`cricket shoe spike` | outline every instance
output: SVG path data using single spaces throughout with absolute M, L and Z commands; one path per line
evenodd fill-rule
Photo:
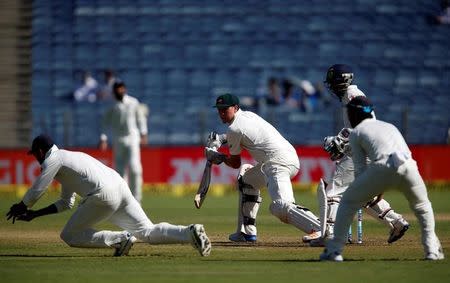
M 229 240 L 233 242 L 242 242 L 255 243 L 257 240 L 257 236 L 255 235 L 248 235 L 242 232 L 237 232 L 229 235 Z
M 126 235 L 126 239 L 119 243 L 117 245 L 115 248 L 115 252 L 113 256 L 117 257 L 122 256 L 126 256 L 128 255 L 131 248 L 136 240 L 136 238 L 129 233 Z
M 326 248 L 323 253 L 320 256 L 320 261 L 327 261 L 342 262 L 343 260 L 343 258 L 341 254 L 337 252 L 331 253 L 328 252 Z
M 313 240 L 315 240 L 321 238 L 322 235 L 320 231 L 316 231 L 302 237 L 302 241 L 305 243 L 308 243 L 312 241 Z
M 191 240 L 191 242 L 194 248 L 196 248 L 199 252 L 201 256 L 209 256 L 209 255 L 211 251 L 211 243 L 206 233 L 203 225 L 199 224 L 192 224 L 188 227 Z
M 393 223 L 393 227 L 390 232 L 390 235 L 387 241 L 389 242 L 387 243 L 392 243 L 402 238 L 405 233 L 409 228 L 409 223 L 405 220 L 402 218 L 399 219 Z

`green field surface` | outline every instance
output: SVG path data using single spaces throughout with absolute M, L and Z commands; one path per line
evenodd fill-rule
M 333 282 L 449 282 L 450 274 L 449 254 L 450 248 L 450 190 L 436 190 L 429 193 L 436 214 L 436 230 L 447 256 L 446 260 L 435 262 L 424 261 L 423 249 L 420 242 L 420 227 L 402 194 L 391 192 L 385 196 L 398 213 L 402 213 L 412 225 L 402 240 L 390 245 L 386 243 L 389 229 L 364 213 L 364 244 L 347 245 L 344 252 L 345 263 L 318 262 L 322 248 L 311 248 L 301 242 L 302 233 L 291 226 L 282 223 L 269 213 L 269 198 L 265 193 L 258 219 L 258 244 L 234 244 L 228 241 L 228 235 L 234 232 L 237 212 L 237 194 L 228 193 L 221 197 L 209 196 L 200 210 L 195 209 L 192 195 L 177 197 L 166 194 L 144 194 L 143 208 L 152 221 L 186 225 L 193 223 L 203 223 L 214 247 L 209 257 L 202 257 L 189 245 L 163 245 L 153 246 L 142 243 L 136 243 L 127 257 L 113 258 L 113 249 L 84 249 L 68 247 L 58 236 L 73 211 L 39 218 L 29 223 L 19 222 L 15 224 L 8 223 L 5 216 L 10 206 L 19 199 L 12 196 L 0 195 L 0 276 L 1 282 L 144 282 Z M 314 193 L 299 190 L 296 194 L 297 202 L 317 212 L 317 204 Z M 40 208 L 56 200 L 54 194 L 46 194 L 35 207 Z M 117 229 L 110 224 L 101 224 L 98 228 Z

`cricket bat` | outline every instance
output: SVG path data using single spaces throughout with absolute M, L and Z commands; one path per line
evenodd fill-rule
M 207 160 L 203 173 L 203 175 L 198 189 L 194 199 L 194 203 L 197 209 L 200 209 L 204 200 L 209 189 L 211 178 L 212 161 Z

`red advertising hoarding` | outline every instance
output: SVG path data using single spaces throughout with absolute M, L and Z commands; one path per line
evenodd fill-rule
M 192 147 L 147 147 L 142 149 L 142 158 L 144 173 L 144 182 L 148 184 L 155 183 L 188 184 L 200 182 L 205 162 L 203 154 L 203 147 L 199 146 Z M 0 150 L 0 185 L 13 184 L 31 184 L 39 173 L 40 167 L 33 157 L 26 154 L 26 149 L 21 150 Z M 450 182 L 450 171 L 447 166 L 450 162 L 450 146 L 412 146 L 413 156 L 418 163 L 420 171 L 425 181 L 440 182 Z M 333 164 L 321 147 L 316 146 L 310 147 L 300 147 L 297 150 L 301 163 L 300 173 L 294 178 L 294 182 L 307 184 L 312 182 L 316 182 L 323 176 L 329 176 L 333 169 Z M 213 167 L 212 182 L 217 183 L 233 183 L 237 175 L 237 170 L 223 165 Z M 113 167 L 112 155 L 111 151 L 102 151 L 95 149 L 82 148 L 77 150 L 85 152 L 99 159 L 109 166 Z M 254 163 L 248 154 L 243 154 L 244 163 Z

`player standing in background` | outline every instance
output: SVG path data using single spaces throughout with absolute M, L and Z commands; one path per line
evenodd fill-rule
M 320 182 L 318 190 L 324 190 L 327 200 L 327 233 L 320 239 L 312 241 L 311 245 L 316 246 L 320 246 L 324 244 L 324 237 L 332 238 L 333 234 L 333 228 L 336 217 L 337 210 L 343 194 L 354 179 L 354 167 L 351 155 L 351 149 L 348 145 L 348 137 L 351 131 L 351 126 L 347 114 L 347 110 L 345 107 L 350 101 L 356 97 L 365 97 L 365 95 L 357 86 L 352 84 L 354 75 L 350 67 L 342 64 L 335 64 L 328 69 L 325 81 L 324 83 L 333 94 L 338 97 L 343 106 L 343 115 L 344 129 L 340 131 L 338 135 L 333 137 L 326 137 L 324 143 L 325 150 L 329 152 L 331 158 L 335 163 L 336 167 L 331 178 Z M 408 222 L 399 214 L 394 211 L 386 200 L 380 197 L 375 198 L 363 206 L 366 212 L 386 225 L 390 228 L 390 234 L 388 239 L 388 243 L 393 243 L 402 237 L 409 227 Z M 304 241 L 311 241 L 316 235 L 304 236 Z
M 238 224 L 236 233 L 230 235 L 229 240 L 237 242 L 253 242 L 257 241 L 256 217 L 261 202 L 260 189 L 266 185 L 272 201 L 270 207 L 271 213 L 283 222 L 288 223 L 307 233 L 319 230 L 319 220 L 310 210 L 295 203 L 291 180 L 298 172 L 300 167 L 299 160 L 295 148 L 271 125 L 259 116 L 249 111 L 244 111 L 240 109 L 238 97 L 227 93 L 218 97 L 215 104 L 221 121 L 229 126 L 225 137 L 231 155 L 226 155 L 213 149 L 222 146 L 222 139 L 209 140 L 205 151 L 207 159 L 216 164 L 224 163 L 231 168 L 240 169 L 237 181 L 237 186 L 239 190 L 239 199 Z M 241 165 L 241 149 L 246 149 L 257 162 L 255 166 L 247 164 Z M 209 135 L 218 137 L 219 135 Z
M 428 198 L 426 187 L 418 170 L 416 161 L 412 157 L 411 152 L 401 134 L 394 125 L 374 119 L 372 112 L 373 107 L 369 100 L 362 95 L 351 100 L 347 105 L 349 122 L 354 129 L 350 135 L 350 145 L 352 152 L 352 157 L 355 168 L 355 178 L 343 195 L 337 213 L 334 238 L 326 242 L 326 248 L 320 257 L 321 260 L 344 261 L 341 254 L 347 238 L 347 230 L 357 210 L 366 203 L 375 195 L 379 195 L 392 188 L 399 190 L 405 195 L 421 226 L 422 241 L 425 251 L 425 260 L 444 260 L 444 254 L 439 240 L 435 233 L 435 221 L 432 206 Z
M 102 122 L 102 133 L 100 139 L 100 148 L 105 151 L 107 147 L 107 141 L 106 128 L 112 129 L 114 158 L 115 164 L 115 168 L 122 177 L 127 177 L 128 183 L 132 193 L 138 202 L 141 202 L 142 194 L 143 173 L 140 152 L 140 146 L 148 143 L 147 134 L 147 124 L 146 117 L 140 107 L 139 101 L 135 98 L 127 94 L 126 85 L 122 82 L 115 82 L 113 86 L 113 92 L 116 99 L 115 103 L 104 115 Z
M 12 218 L 13 224 L 16 220 L 30 221 L 34 218 L 50 214 L 58 213 L 73 207 L 76 194 L 82 197 L 78 208 L 68 221 L 60 235 L 62 240 L 72 247 L 92 248 L 109 247 L 115 248 L 115 256 L 127 255 L 136 238 L 144 242 L 153 244 L 190 243 L 195 246 L 203 257 L 209 255 L 211 248 L 210 242 L 204 230 L 203 225 L 197 224 L 186 226 L 178 226 L 163 222 L 158 224 L 152 223 L 131 193 L 124 179 L 115 171 L 94 158 L 84 153 L 59 149 L 48 136 L 39 135 L 33 141 L 29 154 L 32 154 L 41 165 L 41 173 L 26 194 L 21 202 L 13 205 L 7 215 L 8 219 Z M 55 178 L 62 185 L 61 198 L 47 207 L 37 210 L 29 210 L 46 191 L 48 187 Z M 97 224 L 106 220 L 120 227 L 126 231 L 96 231 L 93 227 Z

